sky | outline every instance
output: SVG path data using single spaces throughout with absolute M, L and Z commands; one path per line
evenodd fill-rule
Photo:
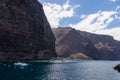
M 48 20 L 52 28 L 63 27 L 71 27 L 76 29 L 77 30 L 85 31 L 88 32 L 97 34 L 101 34 L 113 36 L 113 38 L 120 41 L 120 0 L 37 0 L 43 4 L 43 7 Z

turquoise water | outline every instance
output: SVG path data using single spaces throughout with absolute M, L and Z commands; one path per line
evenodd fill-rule
M 75 61 L 70 60 L 62 62 L 60 61 L 44 62 L 30 62 L 26 64 L 28 65 L 23 65 L 19 64 L 11 63 L 0 64 L 0 80 L 120 80 L 120 73 L 119 73 L 113 69 L 114 66 L 120 63 L 120 61 Z

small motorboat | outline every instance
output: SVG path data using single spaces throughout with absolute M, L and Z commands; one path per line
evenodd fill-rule
M 27 66 L 29 65 L 26 63 L 18 62 L 13 64 L 16 66 L 24 66 L 22 67 Z

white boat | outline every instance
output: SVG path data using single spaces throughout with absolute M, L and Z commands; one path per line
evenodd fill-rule
M 24 66 L 22 67 L 27 66 L 29 65 L 26 63 L 18 62 L 13 64 L 16 66 Z

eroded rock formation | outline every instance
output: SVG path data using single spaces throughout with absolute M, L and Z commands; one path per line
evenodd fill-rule
M 43 6 L 36 0 L 0 0 L 0 61 L 9 61 L 30 60 L 34 60 L 49 59 L 53 57 L 56 57 L 55 46 L 55 38 L 53 34 L 49 24 L 47 20 L 43 10 Z

